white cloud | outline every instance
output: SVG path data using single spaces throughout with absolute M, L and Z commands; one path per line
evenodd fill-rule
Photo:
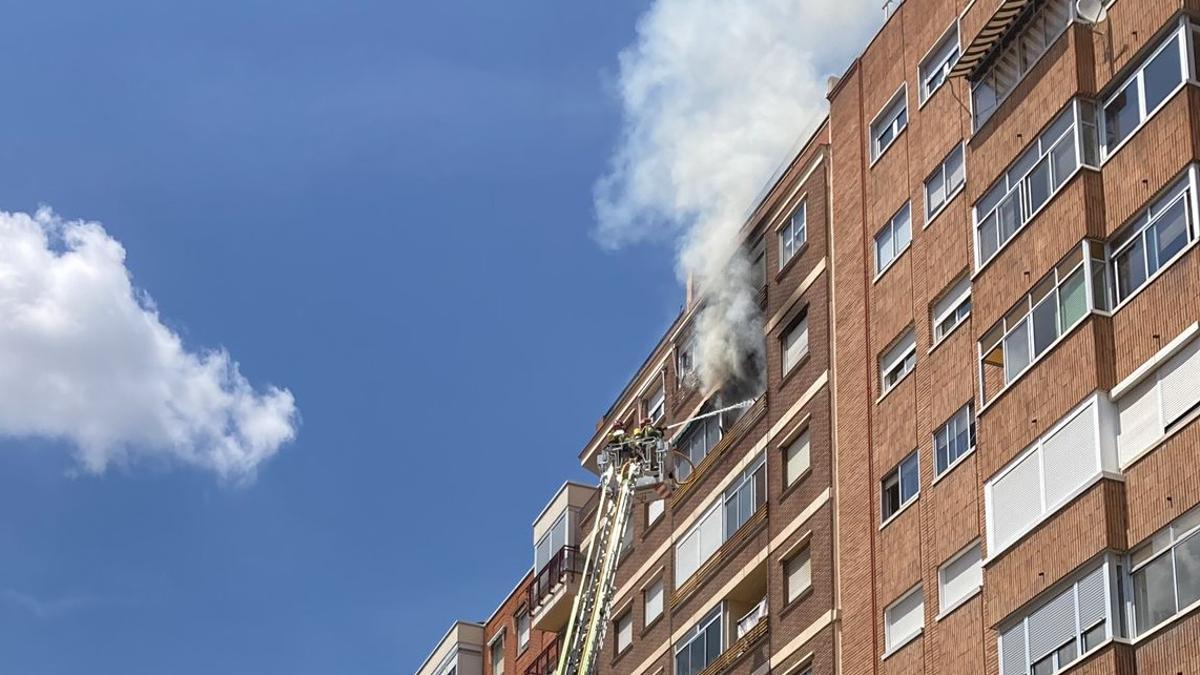
M 231 480 L 251 479 L 256 469 L 295 436 L 298 413 L 291 392 L 273 386 L 256 392 L 224 350 L 188 351 L 177 334 L 163 324 L 150 298 L 134 288 L 124 263 L 125 249 L 97 223 L 61 220 L 47 209 L 34 214 L 0 212 L 0 436 L 61 438 L 74 444 L 81 467 L 97 474 L 113 463 L 161 460 L 203 468 Z
M 639 23 L 636 43 L 620 54 L 619 91 L 624 110 L 623 139 L 612 157 L 610 172 L 596 184 L 597 239 L 608 248 L 649 240 L 675 239 L 679 248 L 678 271 L 681 278 L 692 276 L 710 301 L 698 322 L 698 361 L 705 384 L 713 384 L 738 371 L 746 357 L 761 350 L 761 335 L 747 261 L 736 255 L 736 233 L 765 183 L 827 113 L 826 82 L 829 74 L 841 74 L 883 16 L 877 0 L 657 0 Z

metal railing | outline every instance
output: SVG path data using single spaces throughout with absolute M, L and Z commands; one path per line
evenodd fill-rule
M 528 604 L 531 609 L 537 609 L 555 591 L 560 584 L 572 581 L 576 574 L 582 573 L 583 559 L 579 552 L 578 547 L 573 545 L 567 545 L 559 549 L 542 568 L 533 579 L 528 590 Z
M 537 656 L 531 664 L 524 670 L 524 675 L 551 675 L 556 668 L 559 657 L 559 640 L 556 635 Z

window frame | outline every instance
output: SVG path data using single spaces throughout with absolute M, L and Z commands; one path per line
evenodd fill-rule
M 965 143 L 961 140 L 939 163 L 936 169 L 929 174 L 923 182 L 924 208 L 924 227 L 929 227 L 933 220 L 943 213 L 955 198 L 964 191 L 966 182 Z M 940 174 L 944 196 L 940 204 L 936 209 L 930 209 L 930 183 Z M 952 186 L 949 179 L 948 162 L 957 153 L 962 176 L 962 180 Z
M 919 449 L 914 449 L 903 457 L 894 467 L 881 477 L 880 482 L 881 529 L 890 523 L 920 497 L 920 468 Z M 896 508 L 889 513 L 886 512 L 888 484 L 894 475 L 898 499 Z M 907 484 L 905 480 L 906 466 L 910 461 L 915 464 L 914 471 L 916 484 L 906 500 L 905 496 L 905 488 Z
M 803 197 L 778 229 L 777 234 L 779 249 L 779 270 L 783 270 L 791 262 L 807 243 L 807 197 Z M 801 221 L 797 227 L 797 217 L 798 213 Z
M 1135 86 L 1138 96 L 1138 121 L 1110 148 L 1106 131 L 1100 134 L 1100 156 L 1102 165 L 1124 147 L 1150 119 L 1171 101 L 1186 84 L 1194 82 L 1197 74 L 1193 72 L 1194 65 L 1189 57 L 1194 46 L 1194 34 L 1190 35 L 1190 21 L 1183 15 L 1172 30 L 1161 38 L 1162 42 L 1158 44 L 1142 59 L 1131 73 L 1114 86 L 1110 85 L 1112 91 L 1102 97 L 1098 110 L 1098 122 L 1100 129 L 1107 130 L 1108 107 L 1131 85 Z M 1151 110 L 1146 108 L 1145 84 L 1145 70 L 1174 41 L 1178 52 L 1182 77 Z
M 658 620 L 663 615 L 665 606 L 665 577 L 660 576 L 645 587 L 642 594 L 643 598 L 643 621 L 644 627 L 650 626 Z M 657 611 L 651 615 L 650 609 L 651 605 L 650 600 L 651 596 L 651 592 L 656 586 L 658 590 Z
M 878 358 L 879 372 L 880 400 L 893 390 L 914 371 L 917 364 L 917 348 L 915 331 L 910 327 L 900 334 Z M 889 376 L 895 372 L 899 373 L 892 380 L 888 385 Z
M 956 18 L 946 30 L 939 37 L 934 44 L 922 58 L 918 65 L 918 83 L 919 107 L 923 107 L 932 97 L 950 78 L 950 73 L 961 56 L 962 47 L 958 19 Z M 931 89 L 928 85 L 931 78 L 927 73 L 934 74 L 940 74 L 940 80 Z M 942 50 L 948 46 L 953 36 L 953 47 Z M 935 66 L 931 71 L 930 66 Z
M 969 276 L 963 275 L 949 285 L 937 299 L 932 303 L 930 311 L 931 321 L 931 335 L 933 339 L 933 347 L 939 345 L 971 316 L 972 310 L 972 284 Z M 948 328 L 942 329 L 942 325 L 952 316 L 955 320 Z
M 505 671 L 505 656 L 504 652 L 505 642 L 505 631 L 502 629 L 487 645 L 489 661 L 492 671 L 492 675 L 504 675 Z M 496 655 L 499 655 L 499 663 L 500 667 L 498 671 Z
M 782 332 L 780 338 L 782 376 L 786 377 L 792 372 L 805 360 L 809 353 L 810 345 L 807 307 L 805 307 L 793 318 Z M 798 329 L 802 329 L 804 346 L 801 352 L 790 363 L 788 358 L 789 350 L 788 340 Z
M 935 480 L 945 475 L 976 450 L 976 417 L 974 411 L 974 401 L 968 401 L 953 414 L 933 432 L 933 445 L 935 464 Z M 951 435 L 951 427 L 960 423 L 959 415 L 965 412 L 966 418 L 968 441 L 968 446 L 950 458 L 950 451 L 954 440 L 958 438 L 958 434 Z M 946 449 L 947 462 L 943 465 L 941 458 L 941 449 L 939 437 L 944 430 L 947 434 Z
M 924 610 L 923 584 L 919 583 L 903 593 L 884 608 L 884 634 L 885 656 L 894 653 L 915 639 L 923 633 L 925 621 Z M 915 631 L 901 636 L 893 636 L 891 627 L 895 622 L 891 617 L 891 612 L 904 602 L 910 599 L 915 594 L 922 596 L 918 612 L 921 619 L 920 625 Z
M 939 566 L 937 571 L 938 587 L 939 617 L 947 615 L 979 593 L 982 588 L 982 567 L 983 559 L 982 544 L 980 539 L 976 539 L 952 555 Z M 946 570 L 953 564 L 961 560 L 973 552 L 978 556 L 974 566 L 979 569 L 980 583 L 960 596 L 950 599 L 946 599 Z
M 517 637 L 518 653 L 522 653 L 529 647 L 531 636 L 531 615 L 527 608 L 522 607 L 518 612 L 515 618 Z
M 788 489 L 802 480 L 804 476 L 811 472 L 812 461 L 811 454 L 811 435 L 810 428 L 806 427 L 781 446 L 782 464 L 782 476 L 784 489 Z M 800 446 L 803 441 L 806 459 L 804 468 L 794 475 L 789 477 L 789 462 L 791 450 Z
M 1127 580 L 1128 590 L 1125 594 L 1130 606 L 1130 633 L 1136 639 L 1140 639 L 1192 612 L 1200 605 L 1200 597 L 1186 605 L 1180 605 L 1180 586 L 1178 568 L 1178 556 L 1174 553 L 1180 546 L 1200 536 L 1200 506 L 1194 506 L 1175 518 L 1167 525 L 1131 548 L 1127 558 Z M 1144 627 L 1140 625 L 1136 588 L 1136 575 L 1165 556 L 1171 560 L 1171 587 L 1174 610 L 1170 615 L 1154 624 Z M 1139 552 L 1150 549 L 1149 556 L 1135 562 Z M 1180 523 L 1187 524 L 1185 528 L 1177 528 Z
M 727 541 L 751 519 L 766 503 L 767 491 L 766 459 L 765 452 L 760 452 L 729 484 L 722 492 L 720 500 L 722 515 L 722 544 Z M 742 493 L 744 489 L 750 491 L 750 504 L 752 508 L 749 513 L 742 513 Z M 731 528 L 728 511 L 731 501 L 737 508 L 737 525 Z M 761 470 L 761 479 L 758 477 Z
M 632 608 L 628 608 L 613 620 L 614 637 L 613 639 L 614 651 L 614 658 L 622 655 L 632 647 L 634 637 L 633 624 L 633 613 Z M 626 626 L 628 641 L 622 647 L 622 621 L 627 622 Z
M 870 121 L 869 126 L 869 136 L 871 167 L 884 156 L 908 126 L 909 117 L 908 113 L 907 82 L 904 82 Z M 885 144 L 881 145 L 879 141 L 885 128 L 892 134 Z M 881 126 L 886 120 L 886 126 Z
M 807 544 L 783 560 L 784 602 L 785 607 L 802 598 L 813 586 L 813 578 L 811 546 Z M 791 566 L 802 559 L 804 560 L 803 565 L 807 567 L 807 582 L 803 588 L 793 589 L 791 583 L 792 571 Z
M 718 604 L 681 637 L 680 643 L 672 645 L 672 654 L 675 660 L 676 675 L 697 675 L 724 653 L 726 647 L 725 643 L 727 639 L 725 634 L 724 603 Z M 678 667 L 680 652 L 689 651 L 693 642 L 702 638 L 706 640 L 704 653 L 706 661 L 703 666 L 697 669 L 689 661 L 689 669 L 682 673 Z M 708 660 L 708 650 L 707 640 L 708 630 L 716 621 L 717 625 L 718 646 L 716 656 L 712 661 Z
M 1106 247 L 1106 255 L 1108 262 L 1109 291 L 1114 304 L 1111 311 L 1114 315 L 1169 268 L 1185 256 L 1200 240 L 1200 190 L 1200 165 L 1194 163 L 1188 165 L 1183 172 L 1175 177 L 1117 230 Z M 1185 230 L 1188 240 L 1183 247 L 1166 261 L 1159 261 L 1153 273 L 1149 271 L 1150 250 L 1147 234 L 1176 203 L 1183 201 L 1185 210 Z M 1144 279 L 1122 298 L 1121 294 L 1120 277 L 1117 261 L 1119 256 L 1135 247 L 1141 242 Z
M 873 238 L 876 274 L 873 280 L 878 281 L 912 245 L 912 225 L 911 200 L 908 200 L 894 213 L 882 227 L 877 230 Z M 901 215 L 906 216 L 908 237 L 902 246 L 897 249 L 896 242 L 896 232 L 900 229 L 896 226 L 902 222 Z M 880 238 L 886 231 L 889 235 L 888 239 L 891 250 L 891 256 L 885 263 L 880 252 Z

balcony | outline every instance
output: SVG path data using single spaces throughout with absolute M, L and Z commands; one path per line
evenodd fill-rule
M 556 669 L 559 657 L 559 639 L 555 636 L 537 656 L 531 664 L 524 670 L 524 675 L 551 675 Z
M 577 546 L 567 545 L 557 551 L 534 577 L 527 591 L 528 605 L 536 630 L 558 632 L 566 625 L 578 584 L 578 579 L 583 570 L 584 560 Z

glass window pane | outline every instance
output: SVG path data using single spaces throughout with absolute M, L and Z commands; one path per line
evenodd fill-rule
M 706 643 L 705 665 L 711 664 L 721 655 L 721 621 L 713 621 L 706 630 L 706 634 L 703 642 Z
M 1106 637 L 1106 629 L 1104 621 L 1085 631 L 1083 635 L 1083 648 L 1085 652 L 1092 650 L 1105 641 Z
M 982 223 L 979 229 L 979 256 L 980 262 L 984 262 L 992 258 L 997 251 L 999 246 L 998 237 L 998 225 L 999 219 L 998 212 L 993 212 L 990 217 Z
M 1028 213 L 1031 214 L 1041 207 L 1049 198 L 1052 188 L 1052 179 L 1050 171 L 1050 157 L 1043 158 L 1030 174 L 1027 180 L 1029 195 Z
M 877 263 L 876 268 L 877 272 L 882 270 L 891 261 L 893 256 L 892 237 L 892 229 L 890 224 L 880 231 L 876 237 L 876 259 Z
M 1187 607 L 1200 599 L 1200 535 L 1193 535 L 1176 546 L 1174 551 L 1178 592 L 1178 602 L 1181 608 Z
M 1135 616 L 1139 633 L 1143 633 L 1173 615 L 1176 610 L 1171 554 L 1160 556 L 1133 574 Z
M 999 239 L 1001 243 L 1008 241 L 1015 233 L 1022 223 L 1022 217 L 1020 211 L 1020 190 L 1014 190 L 1001 204 L 998 210 L 999 214 Z
M 1139 107 L 1139 97 L 1135 79 L 1104 107 L 1105 137 L 1109 153 L 1127 136 L 1138 123 L 1140 118 Z
M 708 664 L 705 660 L 705 640 L 703 635 L 696 638 L 690 645 L 690 661 L 695 673 L 701 671 Z
M 882 490 L 882 518 L 885 520 L 898 511 L 901 505 L 900 495 L 899 476 L 898 472 L 894 472 L 884 479 Z
M 1117 255 L 1115 261 L 1118 301 L 1127 297 L 1144 283 L 1146 279 L 1146 271 L 1144 254 L 1144 243 L 1139 236 L 1132 245 Z
M 1063 668 L 1075 660 L 1078 655 L 1076 639 L 1072 639 L 1071 641 L 1065 644 L 1056 651 L 1056 655 L 1059 669 Z
M 1175 37 L 1145 68 L 1143 73 L 1146 102 L 1145 108 L 1148 113 L 1153 111 L 1174 89 L 1183 79 L 1179 45 L 1179 40 Z
M 948 192 L 953 192 L 964 183 L 965 177 L 962 146 L 959 146 L 950 156 L 946 163 L 947 188 Z
M 1053 654 L 1050 654 L 1033 664 L 1031 675 L 1049 675 L 1054 672 Z
M 1059 290 L 1059 297 L 1061 309 L 1062 330 L 1067 330 L 1087 313 L 1087 302 L 1084 270 L 1080 268 L 1062 283 Z
M 1168 262 L 1188 244 L 1187 200 L 1179 200 L 1166 213 L 1162 214 L 1153 227 L 1155 250 L 1153 258 L 1154 262 L 1152 273 L 1164 264 Z
M 1006 382 L 1011 382 L 1029 363 L 1031 359 L 1029 341 L 1029 325 L 1028 321 L 1023 321 L 1011 332 L 1004 339 L 1004 353 Z
M 911 218 L 910 209 L 907 204 L 902 211 L 897 216 L 895 222 L 894 247 L 897 252 L 907 247 L 911 240 Z
M 1054 296 L 1050 295 L 1034 308 L 1032 318 L 1034 342 L 1033 355 L 1041 355 L 1059 335 L 1058 324 L 1058 308 Z
M 685 648 L 676 654 L 676 664 L 675 671 L 676 675 L 691 675 L 689 653 L 688 649 Z
M 1066 180 L 1077 167 L 1074 138 L 1069 136 L 1058 142 L 1051 151 L 1053 170 L 1053 184 L 1055 188 L 1061 187 Z
M 915 453 L 901 463 L 901 499 L 902 503 L 908 502 L 917 494 L 919 485 L 918 466 L 917 456 Z

